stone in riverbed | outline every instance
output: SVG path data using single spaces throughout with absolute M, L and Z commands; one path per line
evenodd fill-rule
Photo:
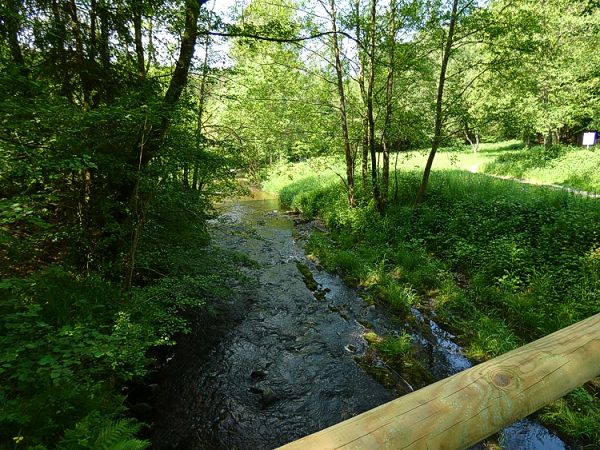
M 268 372 L 261 370 L 254 370 L 250 375 L 251 379 L 255 381 L 259 381 L 264 379 L 267 376 Z
M 265 409 L 277 402 L 279 398 L 270 388 L 266 388 L 262 393 L 261 401 L 262 409 Z

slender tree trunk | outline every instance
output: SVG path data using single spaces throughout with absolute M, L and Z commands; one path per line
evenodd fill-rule
M 16 63 L 20 68 L 25 69 L 25 63 L 21 48 L 18 41 L 18 35 L 21 24 L 20 16 L 21 18 L 22 1 L 16 0 L 7 0 L 6 7 L 9 12 L 0 22 L 0 27 L 4 28 L 5 33 L 6 33 L 11 55 L 14 63 Z
M 83 97 L 83 108 L 86 109 L 90 108 L 91 102 L 92 82 L 89 75 L 89 70 L 86 66 L 86 57 L 84 52 L 83 37 L 81 26 L 78 16 L 78 10 L 75 0 L 71 0 L 65 5 L 71 20 L 71 27 L 75 41 L 76 52 L 77 68 L 81 81 Z
M 194 191 L 198 190 L 199 172 L 198 162 L 194 162 L 193 166 L 192 179 L 192 188 Z
M 464 133 L 466 139 L 469 143 L 474 153 L 477 153 L 479 146 L 479 136 L 477 132 L 473 132 L 475 141 L 471 138 L 470 133 L 468 126 L 465 126 Z
M 145 77 L 146 72 L 143 41 L 142 39 L 143 35 L 142 30 L 142 5 L 139 0 L 134 0 L 132 7 L 132 19 L 134 27 L 134 36 L 136 55 L 136 61 L 138 70 L 138 74 L 142 77 Z
M 197 116 L 197 123 L 196 134 L 199 145 L 201 142 L 203 137 L 204 113 L 206 102 L 206 95 L 208 75 L 208 56 L 210 49 L 210 37 L 206 35 L 204 45 L 204 53 L 200 83 Z
M 185 22 L 184 31 L 180 47 L 180 53 L 167 91 L 163 101 L 166 110 L 157 129 L 153 133 L 151 126 L 145 122 L 138 145 L 138 153 L 136 157 L 136 162 L 138 177 L 133 186 L 125 184 L 125 188 L 132 206 L 133 213 L 130 219 L 131 239 L 128 253 L 125 263 L 125 273 L 123 289 L 128 290 L 132 287 L 137 250 L 139 245 L 140 234 L 144 224 L 147 208 L 150 203 L 151 193 L 140 188 L 140 175 L 155 155 L 162 143 L 165 134 L 170 124 L 170 110 L 176 106 L 186 84 L 196 43 L 200 6 L 208 0 L 185 0 Z
M 420 204 L 423 200 L 427 187 L 432 166 L 437 150 L 441 141 L 442 130 L 444 118 L 443 115 L 443 96 L 446 78 L 447 67 L 452 49 L 457 17 L 458 4 L 459 0 L 453 0 L 452 9 L 448 33 L 443 51 L 442 61 L 438 85 L 438 89 L 436 102 L 435 123 L 434 133 L 431 150 L 427 160 L 422 179 L 416 198 L 416 205 Z
M 370 32 L 369 47 L 370 53 L 369 76 L 367 86 L 367 115 L 369 127 L 369 150 L 371 158 L 371 179 L 373 191 L 373 195 L 379 212 L 383 214 L 384 206 L 379 185 L 378 174 L 378 169 L 376 149 L 375 134 L 374 104 L 373 97 L 375 78 L 375 63 L 376 41 L 376 12 L 377 0 L 371 0 L 370 17 Z
M 110 75 L 111 69 L 109 43 L 110 38 L 109 17 L 109 11 L 105 0 L 99 0 L 98 11 L 100 30 L 98 38 L 98 49 L 99 63 L 104 75 L 102 82 L 101 80 L 102 96 L 107 102 L 111 102 L 114 98 L 114 91 L 110 87 Z
M 89 44 L 88 45 L 88 57 L 90 61 L 95 61 L 96 57 L 97 47 L 97 0 L 91 0 L 90 3 L 90 13 L 89 11 L 90 19 Z
M 142 167 L 146 167 L 150 161 L 155 155 L 162 142 L 165 134 L 170 124 L 170 113 L 179 100 L 187 82 L 189 71 L 194 53 L 198 32 L 198 21 L 201 5 L 209 0 L 186 0 L 185 5 L 185 21 L 184 30 L 180 46 L 180 51 L 176 65 L 163 101 L 165 112 L 162 117 L 160 123 L 154 129 L 151 139 L 149 139 L 144 152 L 142 162 Z
M 343 75 L 337 31 L 337 18 L 335 6 L 335 0 L 329 0 L 330 10 L 329 12 L 333 27 L 332 40 L 333 51 L 335 60 L 335 66 L 339 99 L 339 105 L 343 137 L 346 166 L 346 186 L 349 205 L 353 207 L 355 205 L 354 190 L 354 163 L 351 148 L 347 120 L 345 93 L 343 81 Z
M 391 137 L 391 129 L 393 106 L 394 78 L 395 62 L 395 36 L 397 31 L 396 18 L 396 0 L 390 0 L 390 21 L 388 37 L 388 70 L 386 80 L 386 108 L 383 135 L 383 159 L 382 178 L 383 192 L 382 197 L 384 203 L 387 202 L 389 187 L 389 165 L 390 151 L 392 146 Z
M 153 36 L 153 28 L 152 17 L 148 17 L 148 40 L 147 51 L 148 55 L 146 63 L 146 74 L 149 70 L 152 62 L 155 58 L 155 50 Z
M 210 36 L 205 36 L 204 47 L 204 54 L 202 68 L 202 72 L 200 80 L 199 95 L 197 110 L 196 137 L 196 144 L 199 152 L 205 140 L 203 133 L 204 121 L 204 113 L 206 105 L 207 87 L 209 63 L 208 57 L 211 43 Z M 199 158 L 194 158 L 192 188 L 196 191 L 198 190 L 199 168 L 200 161 Z
M 363 116 L 362 131 L 361 174 L 363 186 L 367 185 L 369 154 L 369 122 L 366 112 Z M 365 83 L 365 52 L 359 45 L 357 49 L 358 55 L 359 70 L 358 73 L 358 81 L 364 108 L 367 109 L 367 93 Z M 363 32 L 361 28 L 360 3 L 360 0 L 355 0 L 355 31 L 357 40 L 361 42 Z
M 22 0 L 7 0 L 6 6 L 8 13 L 5 17 L 0 16 L 0 35 L 6 35 L 12 59 L 24 81 L 30 78 L 30 70 L 26 64 L 18 38 L 22 20 L 22 12 L 23 4 Z M 19 88 L 25 98 L 31 97 L 31 89 L 29 83 L 25 82 L 19 82 Z
M 58 62 L 57 72 L 61 73 L 61 95 L 72 102 L 73 98 L 72 91 L 70 84 L 68 66 L 66 63 L 66 59 L 64 39 L 65 29 L 60 7 L 57 0 L 52 0 L 50 5 L 53 18 L 51 38 L 51 49 L 53 60 Z
M 189 171 L 190 173 L 189 167 L 189 163 L 187 162 L 184 163 L 183 172 L 183 177 L 182 179 L 184 187 L 186 187 L 186 188 L 190 186 L 189 181 Z
M 363 136 L 361 146 L 361 178 L 364 186 L 367 186 L 367 181 L 369 169 L 369 121 L 366 113 L 363 119 Z M 365 110 L 366 108 L 366 102 L 365 104 Z

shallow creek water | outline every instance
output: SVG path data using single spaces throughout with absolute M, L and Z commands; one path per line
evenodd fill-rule
M 255 199 L 234 200 L 220 206 L 221 214 L 210 223 L 214 250 L 239 251 L 259 263 L 246 273 L 256 281 L 256 286 L 246 293 L 252 300 L 245 303 L 241 314 L 207 355 L 189 355 L 190 343 L 176 349 L 172 363 L 162 384 L 157 417 L 152 438 L 154 449 L 266 449 L 273 448 L 351 417 L 395 398 L 397 392 L 382 386 L 356 362 L 368 355 L 371 365 L 385 365 L 371 350 L 363 337 L 366 327 L 381 335 L 394 333 L 399 326 L 384 308 L 368 304 L 338 277 L 319 269 L 306 257 L 292 220 L 279 212 L 276 199 Z M 440 328 L 433 320 L 415 309 L 410 332 L 423 360 L 422 364 L 438 379 L 472 366 L 452 340 L 453 336 Z M 561 440 L 534 420 L 525 419 L 504 430 L 498 439 L 504 449 L 567 449 Z M 320 295 L 308 289 L 297 263 L 307 266 L 317 284 Z M 398 377 L 397 384 L 410 391 L 412 382 Z

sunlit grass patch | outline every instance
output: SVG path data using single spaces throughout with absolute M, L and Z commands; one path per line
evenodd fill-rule
M 414 207 L 415 194 L 421 177 L 421 170 L 408 171 L 403 168 L 390 178 L 398 181 L 398 194 L 395 202 L 391 202 L 383 218 L 375 211 L 369 192 L 358 188 L 357 207 L 349 209 L 341 183 L 319 187 L 315 184 L 307 191 L 296 187 L 295 202 L 311 214 L 320 216 L 330 228 L 329 236 L 313 235 L 307 248 L 330 270 L 337 270 L 348 280 L 363 288 L 365 299 L 389 304 L 395 311 L 409 312 L 411 306 L 432 307 L 437 313 L 437 320 L 450 327 L 464 345 L 469 356 L 479 360 L 491 358 L 600 312 L 600 200 L 545 187 L 529 185 L 455 169 L 433 171 L 424 204 Z M 569 397 L 569 409 L 559 408 L 555 410 L 556 417 L 563 417 L 565 434 L 590 440 L 588 414 L 572 413 L 580 408 L 585 412 L 585 397 Z M 372 335 L 372 345 L 382 345 L 383 338 Z M 527 150 L 511 149 L 511 155 Z
M 470 325 L 475 332 L 472 335 L 467 353 L 469 357 L 479 360 L 486 359 L 500 355 L 514 349 L 519 346 L 519 340 L 502 319 L 492 318 L 484 316 L 472 321 Z
M 410 335 L 406 333 L 401 333 L 395 336 L 389 336 L 374 344 L 377 349 L 388 359 L 398 360 L 408 355 L 411 349 L 412 339 Z
M 592 395 L 586 388 L 581 387 L 576 389 L 566 396 L 552 403 L 542 410 L 540 417 L 545 422 L 554 426 L 561 432 L 578 440 L 590 442 L 593 447 L 589 448 L 600 448 L 600 401 L 597 396 Z
M 576 189 L 595 193 L 600 192 L 600 152 L 583 148 L 555 146 L 549 149 L 542 147 L 537 147 L 527 150 L 502 154 L 482 167 L 482 172 L 525 179 L 546 184 L 557 184 Z

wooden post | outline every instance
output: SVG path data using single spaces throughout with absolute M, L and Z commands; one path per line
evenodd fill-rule
M 301 449 L 456 449 L 467 448 L 542 407 L 595 377 L 600 375 L 600 313 L 587 319 L 524 346 L 345 421 L 281 447 L 286 450 Z

